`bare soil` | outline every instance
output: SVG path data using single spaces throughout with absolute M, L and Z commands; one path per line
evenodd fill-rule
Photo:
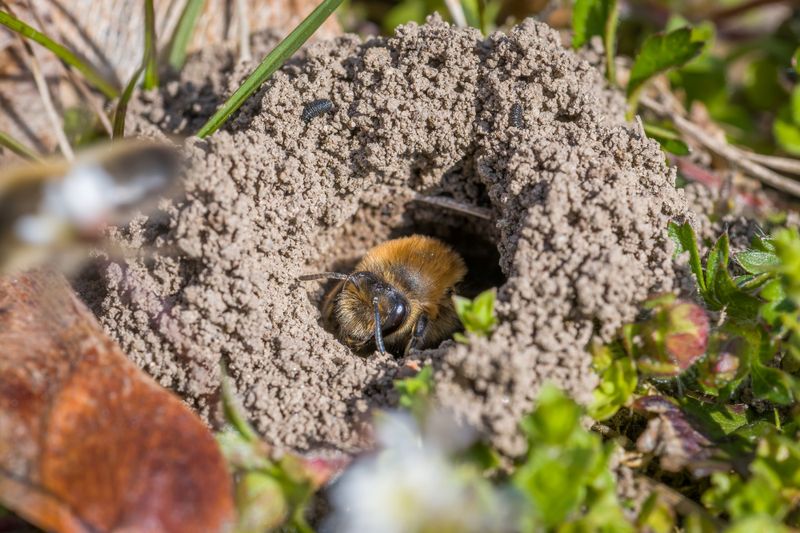
M 296 281 L 297 276 L 321 270 L 347 271 L 371 246 L 395 236 L 419 233 L 441 237 L 462 253 L 471 272 L 460 293 L 470 295 L 497 285 L 499 326 L 492 336 L 462 346 L 450 341 L 415 356 L 435 367 L 438 400 L 477 428 L 507 455 L 524 450 L 516 425 L 545 381 L 553 382 L 586 402 L 596 382 L 585 347 L 593 336 L 607 340 L 649 294 L 672 289 L 677 280 L 666 230 L 668 221 L 686 216 L 687 206 L 658 145 L 624 122 L 623 96 L 607 88 L 600 72 L 563 46 L 554 30 L 532 21 L 485 39 L 472 29 L 454 29 L 434 16 L 424 25 L 402 25 L 393 37 L 367 40 L 347 36 L 310 45 L 260 89 L 226 128 L 206 140 L 186 140 L 185 195 L 114 235 L 129 252 L 127 260 L 105 263 L 97 272 L 103 289 L 83 293 L 109 333 L 141 368 L 178 393 L 211 423 L 218 421 L 219 360 L 227 361 L 243 402 L 257 428 L 273 443 L 304 451 L 356 451 L 369 444 L 369 410 L 394 404 L 393 380 L 408 373 L 403 361 L 377 354 L 365 358 L 354 355 L 321 326 L 319 305 L 325 287 Z M 168 83 L 160 93 L 142 94 L 132 107 L 131 132 L 149 135 L 193 132 L 253 65 L 237 64 L 232 52 L 216 48 L 195 56 L 182 78 Z M 415 192 L 442 195 L 492 210 L 490 222 L 412 201 Z M 307 123 L 300 119 L 305 103 L 330 98 L 335 108 Z M 523 110 L 521 124 L 510 116 L 515 103 Z M 267 50 L 271 38 L 262 36 L 254 50 Z

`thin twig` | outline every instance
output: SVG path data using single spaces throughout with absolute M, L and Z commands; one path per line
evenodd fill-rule
M 444 208 L 449 210 L 466 214 L 479 218 L 487 220 L 491 220 L 493 212 L 489 209 L 460 202 L 451 198 L 442 196 L 431 196 L 420 194 L 415 194 L 413 200 Z
M 62 153 L 67 160 L 74 160 L 74 153 L 70 145 L 63 128 L 63 124 L 54 106 L 46 80 L 42 72 L 40 64 L 35 54 L 35 50 L 31 47 L 21 38 L 19 39 L 25 49 L 29 62 L 29 66 L 41 98 L 46 113 L 53 127 L 53 130 Z
M 644 96 L 640 99 L 640 103 L 658 115 L 669 118 L 682 133 L 693 138 L 702 145 L 726 159 L 732 165 L 740 167 L 745 172 L 758 179 L 765 184 L 784 192 L 800 198 L 800 182 L 776 173 L 747 157 L 742 151 L 723 140 L 717 139 L 707 133 L 699 126 L 677 113 L 671 111 L 650 97 Z
M 244 62 L 248 62 L 252 60 L 252 56 L 250 48 L 250 39 L 249 18 L 247 0 L 237 0 L 237 10 L 239 30 L 240 46 L 239 45 L 240 60 Z
M 47 116 L 53 127 L 53 130 L 62 153 L 68 160 L 74 159 L 74 154 L 64 131 L 62 122 L 54 106 L 46 80 L 42 72 L 40 64 L 33 48 L 23 36 L 16 34 L 28 63 Z M 7 2 L 0 2 L 11 16 L 17 17 Z
M 751 0 L 734 6 L 725 8 L 710 14 L 703 18 L 708 18 L 717 24 L 728 19 L 739 17 L 751 10 L 766 6 L 772 4 L 791 3 L 786 0 Z
M 85 82 L 79 77 L 69 68 L 68 64 L 59 58 L 59 60 L 71 82 L 92 109 L 109 136 L 110 137 L 112 133 L 112 128 L 111 123 L 102 106 L 88 88 Z M 36 21 L 40 28 L 44 29 L 45 26 L 39 13 L 34 4 L 33 0 L 28 0 L 28 8 Z M 64 42 L 64 35 L 62 30 L 58 28 L 58 37 Z
M 796 159 L 774 156 L 760 154 L 748 151 L 749 150 L 740 149 L 743 156 L 750 160 L 770 168 L 800 176 L 800 160 Z

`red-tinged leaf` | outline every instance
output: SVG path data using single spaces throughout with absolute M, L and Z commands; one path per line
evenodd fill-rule
M 694 364 L 706 352 L 709 332 L 709 320 L 704 310 L 694 303 L 678 300 L 673 301 L 660 299 L 655 305 L 653 315 L 641 325 L 643 344 L 637 360 L 640 371 L 650 375 L 667 377 L 678 375 Z
M 704 310 L 697 305 L 689 302 L 682 302 L 674 305 L 669 310 L 671 330 L 667 332 L 665 343 L 666 348 L 669 354 L 677 363 L 681 370 L 686 370 L 701 356 L 705 353 L 707 347 L 709 330 L 709 320 Z
M 165 532 L 226 531 L 233 525 L 232 483 L 218 446 L 208 429 L 178 398 L 164 390 L 133 365 L 103 331 L 61 276 L 38 273 L 16 277 L 0 278 L 0 454 L 0 503 L 42 528 L 60 532 L 131 531 Z
M 660 466 L 664 471 L 677 472 L 686 468 L 698 477 L 705 476 L 714 471 L 727 469 L 730 465 L 715 459 L 716 450 L 708 439 L 693 426 L 680 408 L 662 396 L 653 395 L 637 399 L 633 405 L 634 409 L 651 417 L 647 427 L 637 440 L 637 449 L 644 453 L 651 453 L 660 457 Z

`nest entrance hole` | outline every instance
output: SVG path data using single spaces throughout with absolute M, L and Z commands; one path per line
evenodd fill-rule
M 493 222 L 415 201 L 404 202 L 395 202 L 379 205 L 365 204 L 348 223 L 337 229 L 327 250 L 313 265 L 309 271 L 333 271 L 347 274 L 352 272 L 359 261 L 372 247 L 388 240 L 416 234 L 435 237 L 451 246 L 464 260 L 467 267 L 466 277 L 456 289 L 458 295 L 473 298 L 486 289 L 502 286 L 507 279 L 501 268 Z M 336 286 L 336 280 L 330 280 L 321 285 L 321 290 L 310 293 L 311 301 L 320 308 L 326 294 Z M 328 330 L 330 325 L 323 324 Z

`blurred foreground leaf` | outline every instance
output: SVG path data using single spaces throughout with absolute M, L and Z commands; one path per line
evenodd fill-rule
M 70 532 L 122 530 L 164 532 L 226 531 L 233 519 L 231 484 L 220 450 L 205 425 L 181 400 L 163 389 L 132 364 L 119 348 L 107 338 L 89 310 L 75 297 L 66 281 L 60 276 L 40 273 L 0 278 L 0 402 L 0 456 L 0 502 L 42 529 Z

